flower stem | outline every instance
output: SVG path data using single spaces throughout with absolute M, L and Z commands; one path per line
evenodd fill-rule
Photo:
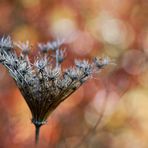
M 35 128 L 35 140 L 36 146 L 38 144 L 39 138 L 39 134 L 41 125 L 37 125 L 36 123 Z
M 35 128 L 35 140 L 36 146 L 38 144 L 39 140 L 40 127 L 46 123 L 46 121 L 39 121 L 35 119 L 32 119 L 32 123 L 34 124 Z

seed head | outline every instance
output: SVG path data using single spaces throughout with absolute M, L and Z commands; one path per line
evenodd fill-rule
M 46 44 L 39 43 L 38 47 L 43 54 L 38 54 L 35 61 L 31 62 L 29 57 L 30 45 L 28 40 L 24 43 L 18 42 L 14 44 L 21 49 L 21 52 L 18 56 L 15 52 L 15 48 L 12 41 L 9 36 L 5 38 L 3 37 L 0 41 L 0 61 L 8 70 L 11 76 L 12 76 L 25 99 L 31 111 L 32 115 L 32 122 L 35 124 L 44 124 L 49 114 L 63 101 L 83 84 L 86 80 L 90 79 L 92 74 L 98 70 L 102 69 L 105 65 L 109 64 L 109 58 L 104 58 L 100 59 L 96 58 L 94 59 L 93 63 L 86 60 L 75 60 L 75 65 L 68 68 L 64 70 L 62 68 L 62 64 L 65 58 L 65 50 L 62 50 L 60 46 L 64 42 L 59 40 L 51 42 L 47 42 Z

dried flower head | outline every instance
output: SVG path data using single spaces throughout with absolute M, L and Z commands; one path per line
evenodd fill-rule
M 88 80 L 93 73 L 97 70 L 99 70 L 109 63 L 109 59 L 107 58 L 99 59 L 95 58 L 93 63 L 88 62 L 90 61 L 84 60 L 75 60 L 75 66 L 68 68 L 64 70 L 62 68 L 62 63 L 65 57 L 65 49 L 64 51 L 60 48 L 62 41 L 49 42 L 45 44 L 38 44 L 39 49 L 40 47 L 40 52 L 45 54 L 39 54 L 36 59 L 32 64 L 29 58 L 29 52 L 30 48 L 29 41 L 25 43 L 18 42 L 16 45 L 21 49 L 20 55 L 16 55 L 13 43 L 9 36 L 0 40 L 0 61 L 8 70 L 11 75 L 15 81 L 30 109 L 32 114 L 32 121 L 36 127 L 36 141 L 38 138 L 39 127 L 45 123 L 46 123 L 47 118 L 52 111 L 63 101 L 83 84 L 87 80 Z M 51 53 L 47 51 L 51 49 Z

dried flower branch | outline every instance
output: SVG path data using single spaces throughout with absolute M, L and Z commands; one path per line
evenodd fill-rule
M 24 43 L 19 42 L 14 44 L 9 36 L 5 38 L 3 37 L 0 41 L 0 61 L 8 70 L 11 75 L 15 81 L 30 109 L 32 114 L 32 121 L 36 128 L 36 142 L 38 141 L 39 131 L 40 127 L 45 124 L 48 117 L 51 112 L 63 101 L 83 84 L 87 80 L 90 78 L 93 73 L 101 69 L 110 62 L 108 58 L 104 58 L 100 59 L 95 58 L 93 62 L 91 63 L 86 60 L 75 60 L 75 66 L 63 70 L 61 65 L 65 58 L 65 50 L 62 50 L 60 47 L 63 42 L 59 40 L 53 42 L 49 42 L 45 44 L 37 44 L 41 54 L 38 55 L 36 59 L 33 63 L 30 62 L 29 57 L 30 46 L 28 41 Z M 15 46 L 21 49 L 20 55 L 15 54 Z M 49 62 L 53 60 L 55 62 Z M 52 52 L 47 52 L 50 50 Z

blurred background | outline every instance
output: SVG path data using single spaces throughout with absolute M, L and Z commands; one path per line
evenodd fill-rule
M 148 0 L 55 0 L 0 0 L 0 38 L 4 35 L 11 35 L 15 41 L 23 41 L 30 40 L 33 51 L 37 42 L 46 42 L 58 38 L 64 38 L 68 47 L 67 52 L 68 56 L 66 61 L 67 65 L 71 65 L 74 58 L 86 58 L 90 59 L 96 56 L 108 56 L 113 59 L 115 63 L 108 66 L 100 73 L 94 75 L 92 79 L 87 82 L 65 101 L 56 109 L 48 119 L 48 123 L 41 128 L 40 141 L 39 146 L 43 148 L 117 148 L 148 148 Z M 34 127 L 31 121 L 31 114 L 24 100 L 14 82 L 4 67 L 0 64 L 0 148 L 17 148 L 34 147 Z

